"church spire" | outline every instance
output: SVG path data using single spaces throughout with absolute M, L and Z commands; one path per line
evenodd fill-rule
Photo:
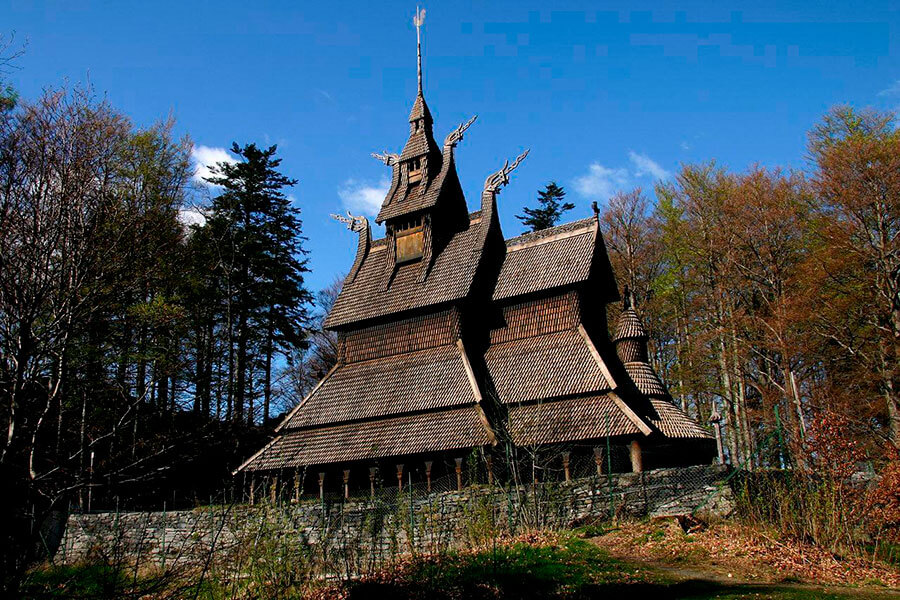
M 421 28 L 424 22 L 426 11 L 417 7 L 415 16 L 413 21 L 417 34 L 417 93 L 409 119 L 410 123 L 420 122 L 419 125 L 430 129 L 432 122 L 432 118 L 430 112 L 424 99 L 423 88 L 422 52 L 421 47 Z
M 422 58 L 421 45 L 421 26 L 423 25 L 425 16 L 425 9 L 420 9 L 417 5 L 416 14 L 413 21 L 417 31 L 417 80 L 418 84 L 417 95 L 421 96 L 423 93 Z

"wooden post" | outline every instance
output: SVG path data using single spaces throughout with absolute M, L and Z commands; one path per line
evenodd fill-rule
M 270 503 L 274 505 L 276 503 L 278 483 L 279 480 L 278 475 L 274 475 L 271 483 L 269 493 L 270 498 Z
M 396 467 L 397 471 L 396 472 L 398 483 L 398 492 L 402 492 L 402 478 L 403 474 L 404 464 L 397 464 Z
M 488 454 L 485 457 L 487 472 L 487 476 L 488 484 L 491 485 L 493 484 L 492 455 Z
M 350 470 L 346 468 L 343 472 L 344 496 L 345 500 L 349 498 L 349 478 Z
M 457 480 L 457 490 L 460 491 L 462 490 L 462 466 L 463 458 L 455 458 L 455 465 L 456 463 L 455 469 Z
M 431 476 L 433 461 L 425 461 L 425 469 L 427 484 L 427 492 L 431 493 Z
M 300 496 L 300 471 L 299 467 L 295 469 L 294 480 L 294 489 L 293 502 L 298 504 Z
M 603 475 L 603 451 L 601 447 L 595 446 L 593 450 L 594 458 L 597 474 L 598 476 Z
M 374 466 L 369 468 L 370 490 L 371 497 L 374 498 L 375 494 L 375 479 L 377 468 L 378 467 Z
M 251 506 L 255 504 L 255 475 L 251 473 L 250 480 L 250 487 L 249 491 L 250 497 L 250 504 Z
M 566 451 L 561 453 L 562 455 L 562 461 L 564 470 L 565 482 L 571 482 L 570 465 L 570 452 Z
M 630 455 L 632 467 L 632 472 L 639 473 L 643 471 L 642 458 L 642 452 L 640 444 L 638 440 L 633 440 L 630 444 Z
M 320 500 L 324 500 L 324 482 L 325 472 L 319 472 L 318 476 L 319 494 Z

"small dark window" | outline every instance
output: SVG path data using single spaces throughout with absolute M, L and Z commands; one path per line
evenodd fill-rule
M 408 164 L 408 178 L 410 183 L 414 183 L 420 181 L 422 178 L 422 163 L 420 158 L 415 158 L 410 160 Z
M 396 257 L 397 263 L 404 263 L 419 259 L 423 256 L 424 250 L 424 231 L 422 218 L 420 217 L 395 225 L 394 230 L 396 245 Z

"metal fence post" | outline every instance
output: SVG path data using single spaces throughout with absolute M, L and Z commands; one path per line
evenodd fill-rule
M 166 553 L 166 528 L 167 520 L 166 503 L 164 500 L 163 505 L 162 524 L 161 533 L 162 537 L 161 544 L 162 555 L 161 562 L 161 567 L 163 571 L 165 571 Z
M 614 500 L 613 496 L 612 473 L 611 444 L 610 437 L 610 415 L 607 413 L 607 434 L 606 438 L 607 472 L 607 480 L 609 504 L 610 516 L 609 515 L 610 520 L 614 519 L 615 515 Z

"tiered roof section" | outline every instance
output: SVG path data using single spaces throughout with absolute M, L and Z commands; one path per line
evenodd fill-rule
M 623 302 L 623 309 L 617 321 L 615 333 L 612 340 L 618 355 L 632 384 L 636 387 L 640 394 L 650 399 L 652 409 L 647 416 L 648 420 L 668 438 L 694 438 L 711 439 L 712 435 L 700 426 L 676 406 L 668 390 L 650 363 L 647 344 L 649 336 L 640 317 L 634 307 L 632 295 L 626 287 Z

